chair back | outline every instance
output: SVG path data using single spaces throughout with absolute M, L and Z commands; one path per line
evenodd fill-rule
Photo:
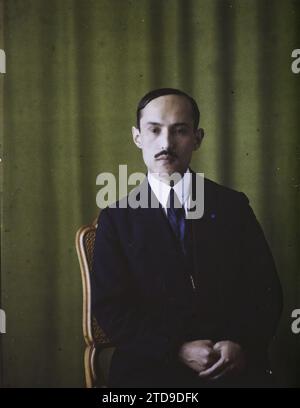
M 107 379 L 103 371 L 97 364 L 97 359 L 98 353 L 107 348 L 111 348 L 112 346 L 108 338 L 98 324 L 95 318 L 92 314 L 91 307 L 91 288 L 90 277 L 93 272 L 93 255 L 97 224 L 97 217 L 92 224 L 83 226 L 76 232 L 76 249 L 79 261 L 82 281 L 83 295 L 83 311 L 82 320 L 84 341 L 85 339 L 84 365 L 86 385 L 87 388 L 100 387 L 106 387 Z

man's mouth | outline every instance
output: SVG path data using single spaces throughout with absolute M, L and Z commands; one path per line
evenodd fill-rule
M 176 153 L 169 150 L 162 150 L 154 155 L 154 158 L 157 160 L 172 160 L 176 158 L 178 156 L 175 154 Z
M 163 154 L 159 156 L 156 160 L 161 161 L 159 160 L 166 161 L 172 161 L 173 159 L 173 157 L 167 154 Z

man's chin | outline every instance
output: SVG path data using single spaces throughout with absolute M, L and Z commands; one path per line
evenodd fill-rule
M 171 163 L 166 163 L 164 164 L 156 167 L 155 172 L 157 174 L 161 176 L 170 176 L 175 173 L 183 174 L 186 170 L 183 170 L 181 166 L 175 165 Z

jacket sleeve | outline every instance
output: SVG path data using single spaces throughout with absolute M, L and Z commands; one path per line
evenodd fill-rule
M 242 306 L 239 312 L 239 332 L 238 339 L 248 354 L 250 359 L 257 362 L 267 354 L 268 347 L 275 334 L 276 330 L 282 310 L 282 288 L 277 273 L 276 268 L 272 254 L 261 227 L 255 216 L 248 199 L 244 193 L 240 193 L 241 203 L 242 224 L 241 237 L 241 270 L 242 288 L 240 301 Z
M 94 254 L 94 266 L 91 278 L 92 300 L 92 311 L 98 323 L 115 347 L 134 351 L 136 356 L 153 361 L 159 361 L 166 364 L 177 355 L 179 347 L 182 342 L 179 329 L 175 322 L 168 321 L 164 312 L 159 306 L 150 308 L 145 305 L 135 289 L 128 267 L 128 261 L 122 249 L 114 222 L 110 212 L 115 210 L 106 208 L 100 214 L 96 235 Z

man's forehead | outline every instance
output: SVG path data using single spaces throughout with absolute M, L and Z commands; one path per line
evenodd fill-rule
M 142 110 L 141 121 L 146 122 L 155 122 L 154 118 L 159 118 L 162 120 L 174 119 L 182 121 L 193 121 L 192 109 L 190 101 L 186 97 L 178 95 L 165 95 L 154 99 L 148 103 L 144 109 Z

